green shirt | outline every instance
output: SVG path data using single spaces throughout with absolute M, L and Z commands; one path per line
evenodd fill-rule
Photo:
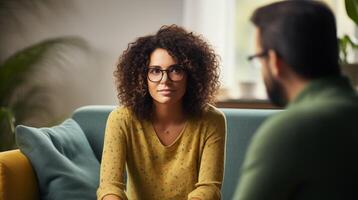
M 259 129 L 255 135 L 248 150 L 242 170 L 239 187 L 236 192 L 234 199 L 247 200 L 313 199 L 358 199 L 358 99 L 357 95 L 350 85 L 347 79 L 340 77 L 330 77 L 312 81 L 297 97 L 294 101 L 289 104 L 287 109 L 267 120 Z
M 225 135 L 226 133 L 225 118 L 223 113 L 211 105 L 208 110 L 204 112 L 201 117 L 191 117 L 186 123 L 185 127 L 173 143 L 167 146 L 163 145 L 160 141 L 152 125 L 149 121 L 138 120 L 128 108 L 118 108 L 111 112 L 107 121 L 101 167 L 100 176 L 100 183 L 97 193 L 98 199 L 102 199 L 106 194 L 114 194 L 118 196 L 123 200 L 129 199 L 134 200 L 138 199 L 163 200 L 175 199 L 182 200 L 189 199 L 195 197 L 205 200 L 216 200 L 221 198 L 221 187 L 223 178 L 224 164 Z M 127 171 L 127 182 L 124 177 L 125 171 Z

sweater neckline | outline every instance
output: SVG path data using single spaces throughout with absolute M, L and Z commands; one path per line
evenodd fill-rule
M 184 125 L 184 126 L 180 132 L 171 144 L 167 145 L 164 145 L 158 136 L 157 132 L 156 132 L 154 127 L 152 123 L 150 121 L 146 121 L 147 127 L 149 130 L 150 135 L 151 135 L 155 138 L 154 140 L 161 146 L 167 149 L 168 149 L 176 145 L 188 128 L 189 124 L 190 124 L 190 120 L 187 120 Z

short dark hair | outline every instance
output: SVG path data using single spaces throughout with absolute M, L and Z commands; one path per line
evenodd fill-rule
M 146 69 L 149 63 L 150 55 L 155 49 L 160 48 L 166 49 L 176 62 L 184 67 L 187 73 L 187 87 L 183 99 L 183 108 L 186 114 L 190 116 L 196 116 L 201 114 L 208 107 L 208 103 L 213 103 L 215 94 L 219 86 L 219 59 L 210 45 L 200 36 L 186 30 L 176 25 L 161 27 L 155 34 L 137 38 L 134 42 L 129 44 L 127 48 L 120 57 L 114 76 L 115 76 L 119 102 L 124 106 L 128 107 L 139 119 L 144 119 L 149 120 L 153 111 L 153 101 L 148 90 Z
M 273 3 L 256 9 L 251 18 L 251 20 L 254 24 L 259 29 L 261 37 L 261 44 L 264 50 L 273 49 L 292 69 L 292 70 L 302 77 L 311 79 L 340 74 L 338 59 L 339 54 L 335 20 L 334 16 L 331 10 L 324 4 L 316 1 L 298 0 L 292 0 Z

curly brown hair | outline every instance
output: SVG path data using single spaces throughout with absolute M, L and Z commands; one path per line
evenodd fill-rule
M 155 49 L 160 48 L 167 50 L 176 62 L 185 68 L 187 75 L 187 86 L 185 95 L 183 97 L 183 106 L 184 112 L 190 116 L 198 116 L 206 109 L 209 103 L 213 103 L 215 94 L 219 86 L 219 59 L 209 44 L 200 36 L 186 30 L 176 25 L 162 26 L 155 35 L 140 37 L 134 42 L 129 44 L 127 48 L 120 57 L 118 65 L 114 73 L 116 86 L 117 87 L 119 103 L 124 106 L 128 107 L 139 119 L 151 119 L 151 115 L 153 111 L 153 101 L 148 90 L 146 69 L 149 63 L 150 55 Z

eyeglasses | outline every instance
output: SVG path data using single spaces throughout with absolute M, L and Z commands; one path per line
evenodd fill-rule
M 260 58 L 265 57 L 269 54 L 268 53 L 267 51 L 263 51 L 263 52 L 249 56 L 247 58 L 248 61 L 253 63 L 253 67 L 254 66 L 257 68 L 261 68 L 261 64 L 262 65 L 256 58 Z
M 160 69 L 160 66 L 151 66 L 147 68 L 147 76 L 150 81 L 153 82 L 157 83 L 161 81 L 165 71 L 167 75 L 167 76 L 170 81 L 177 82 L 182 80 L 185 74 L 186 73 L 184 68 L 181 66 L 177 64 L 173 64 L 175 65 L 172 65 L 167 69 L 166 70 Z

